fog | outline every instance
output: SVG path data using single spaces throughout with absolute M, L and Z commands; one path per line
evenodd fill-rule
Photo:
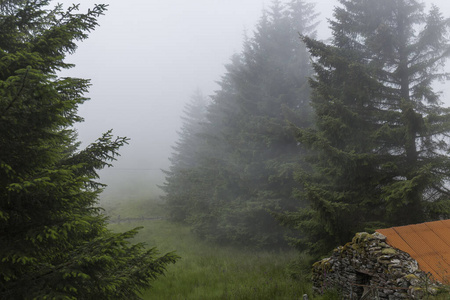
M 112 129 L 114 134 L 131 138 L 130 144 L 121 149 L 121 157 L 114 163 L 114 167 L 101 172 L 101 181 L 109 185 L 105 193 L 106 198 L 118 194 L 136 197 L 146 195 L 150 192 L 160 192 L 156 185 L 163 182 L 162 169 L 168 169 L 171 147 L 177 139 L 177 131 L 181 124 L 180 118 L 183 107 L 197 88 L 207 95 L 211 95 L 218 87 L 216 83 L 225 72 L 224 64 L 228 63 L 232 54 L 241 51 L 244 34 L 251 35 L 264 7 L 270 6 L 271 0 L 133 0 L 126 1 L 108 0 L 109 8 L 105 15 L 99 18 L 100 27 L 91 33 L 88 39 L 80 43 L 76 53 L 68 57 L 67 61 L 76 65 L 73 69 L 63 72 L 61 76 L 71 76 L 91 79 L 92 87 L 86 96 L 92 99 L 79 108 L 79 113 L 86 121 L 76 126 L 83 147 L 92 142 L 107 130 Z M 338 1 L 316 0 L 316 11 L 320 13 L 319 38 L 324 39 L 331 37 L 326 19 L 332 17 L 332 10 Z M 448 18 L 450 10 L 450 3 L 446 0 L 428 2 L 435 3 Z M 98 1 L 80 0 L 80 11 L 84 12 Z M 66 6 L 75 1 L 65 1 L 58 1 Z

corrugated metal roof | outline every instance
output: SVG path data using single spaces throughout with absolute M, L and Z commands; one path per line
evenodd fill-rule
M 443 283 L 450 283 L 450 220 L 437 221 L 405 226 L 394 227 L 385 229 L 378 229 L 376 231 L 386 236 L 386 242 L 391 246 L 407 253 L 418 262 L 420 269 L 426 272 L 430 272 L 435 279 Z

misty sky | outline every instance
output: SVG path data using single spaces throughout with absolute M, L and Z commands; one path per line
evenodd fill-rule
M 216 83 L 225 72 L 224 64 L 228 63 L 232 54 L 241 51 L 244 32 L 251 36 L 264 7 L 270 6 L 271 0 L 109 0 L 102 3 L 110 4 L 108 10 L 99 20 L 100 25 L 85 42 L 80 43 L 76 53 L 66 60 L 77 65 L 73 70 L 65 71 L 62 75 L 91 79 L 92 86 L 88 95 L 92 99 L 80 107 L 79 113 L 86 121 L 77 126 L 80 140 L 85 144 L 92 142 L 104 132 L 112 128 L 115 134 L 131 138 L 130 144 L 121 150 L 122 155 L 112 169 L 102 172 L 102 181 L 110 185 L 109 191 L 128 186 L 129 190 L 136 193 L 136 189 L 145 189 L 161 176 L 160 168 L 168 169 L 171 147 L 177 138 L 176 132 L 179 128 L 181 111 L 195 89 L 199 88 L 206 95 L 211 95 L 217 87 Z M 326 19 L 331 17 L 333 8 L 338 2 L 334 0 L 316 0 L 316 11 L 320 13 L 319 39 L 327 39 L 330 35 Z M 63 4 L 80 3 L 80 9 L 83 13 L 99 1 L 85 0 L 73 1 L 56 1 Z M 450 14 L 450 2 L 446 0 L 426 1 L 436 4 L 447 18 Z

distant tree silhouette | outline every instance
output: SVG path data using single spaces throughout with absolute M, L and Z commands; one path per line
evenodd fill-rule
M 293 189 L 299 186 L 293 175 L 303 151 L 296 140 L 292 128 L 292 124 L 303 127 L 310 126 L 312 121 L 310 114 L 308 77 L 312 72 L 309 55 L 298 34 L 314 34 L 315 21 L 314 5 L 301 1 L 292 1 L 285 4 L 275 0 L 269 9 L 264 11 L 253 36 L 245 39 L 242 52 L 234 55 L 226 67 L 227 71 L 219 83 L 220 87 L 212 96 L 212 101 L 208 108 L 205 121 L 194 142 L 198 147 L 194 166 L 172 174 L 166 181 L 170 186 L 173 177 L 183 177 L 183 184 L 171 189 L 166 188 L 166 198 L 172 211 L 176 208 L 182 220 L 192 225 L 195 232 L 208 240 L 252 247 L 279 247 L 285 244 L 284 231 L 272 215 L 273 211 L 292 210 L 298 205 Z M 177 150 L 183 153 L 183 148 Z

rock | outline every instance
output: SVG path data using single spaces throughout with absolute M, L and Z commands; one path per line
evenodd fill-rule
M 383 248 L 381 252 L 382 254 L 386 255 L 390 254 L 392 255 L 397 253 L 397 251 L 393 248 Z
M 375 239 L 379 240 L 380 241 L 385 241 L 386 239 L 386 238 L 383 234 L 376 232 L 372 234 L 372 238 Z

